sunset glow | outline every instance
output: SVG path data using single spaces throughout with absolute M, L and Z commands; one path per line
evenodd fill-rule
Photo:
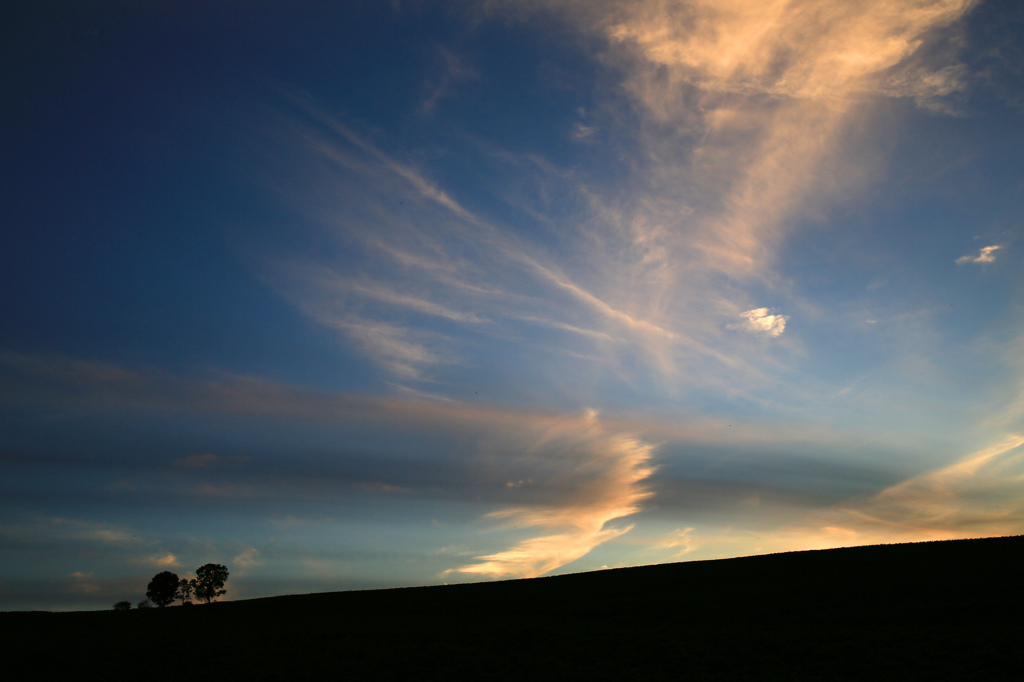
M 36 7 L 1 23 L 20 57 L 8 67 L 3 157 L 6 239 L 0 349 L 1 609 L 109 608 L 116 600 L 140 600 L 154 572 L 214 562 L 230 567 L 229 600 L 288 593 L 464 582 L 845 545 L 1018 534 L 1024 531 L 1024 281 L 1020 240 L 1024 223 L 1024 5 L 1006 0 L 556 0 L 435 3 L 433 2 L 127 4 L 49 11 Z

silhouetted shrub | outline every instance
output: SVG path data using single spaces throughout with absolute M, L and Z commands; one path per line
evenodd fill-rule
M 150 582 L 147 588 L 146 596 L 159 607 L 165 607 L 174 601 L 179 587 L 179 580 L 177 575 L 168 571 L 164 571 L 156 575 Z
M 113 605 L 114 610 L 129 610 L 133 607 L 130 601 L 119 601 Z
M 152 608 L 152 604 L 148 599 L 138 602 L 137 607 L 139 609 L 148 609 Z

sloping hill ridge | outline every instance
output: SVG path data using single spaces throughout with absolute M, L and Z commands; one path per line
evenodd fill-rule
M 696 679 L 900 679 L 1024 679 L 1024 536 L 846 548 L 618 569 L 537 579 L 445 586 L 287 596 L 152 611 L 0 614 L 11 671 L 26 661 L 33 675 L 101 673 L 111 678 L 288 680 L 322 677 L 359 680 Z

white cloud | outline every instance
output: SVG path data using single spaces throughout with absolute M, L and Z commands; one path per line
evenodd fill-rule
M 422 367 L 440 363 L 443 359 L 415 339 L 416 334 L 412 330 L 384 322 L 353 321 L 349 322 L 338 322 L 334 326 L 347 332 L 362 344 L 366 352 L 398 377 L 413 380 L 422 379 Z
M 970 263 L 981 264 L 993 263 L 995 259 L 994 251 L 1004 248 L 1000 245 L 992 245 L 981 248 L 978 256 L 965 255 L 955 260 L 956 264 L 966 264 Z
M 747 331 L 772 337 L 778 337 L 783 333 L 789 316 L 777 314 L 768 308 L 758 308 L 741 313 L 740 317 L 745 319 L 739 326 Z

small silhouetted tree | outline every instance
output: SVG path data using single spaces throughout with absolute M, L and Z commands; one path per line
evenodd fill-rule
M 199 567 L 196 572 L 194 591 L 195 597 L 208 603 L 227 592 L 223 587 L 228 578 L 229 573 L 227 568 L 223 565 L 210 563 Z
M 147 589 L 146 596 L 159 607 L 164 607 L 170 604 L 175 600 L 177 591 L 179 586 L 179 579 L 177 575 L 168 571 L 164 571 L 156 575 L 150 582 Z
M 193 592 L 195 591 L 196 583 L 196 579 L 189 580 L 184 578 L 179 581 L 177 591 L 175 597 L 181 601 L 183 605 L 191 605 Z
M 119 601 L 113 605 L 114 610 L 129 610 L 133 607 L 130 601 Z
M 152 608 L 152 603 L 147 599 L 137 603 L 137 609 L 148 609 Z

